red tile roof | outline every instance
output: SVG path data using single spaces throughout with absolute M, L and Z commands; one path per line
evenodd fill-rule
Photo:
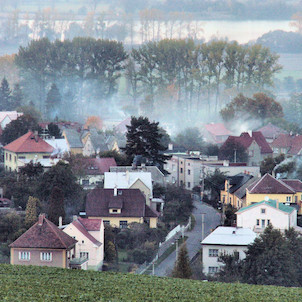
M 295 194 L 296 190 L 284 182 L 280 180 L 275 179 L 274 177 L 269 174 L 266 174 L 259 180 L 250 185 L 247 189 L 249 193 L 254 194 Z
M 44 216 L 45 217 L 41 217 L 41 224 L 39 224 L 39 221 L 37 222 L 29 229 L 11 244 L 10 243 L 10 247 L 15 248 L 37 248 L 60 249 L 70 249 L 74 247 L 77 241 L 73 238 L 68 235 L 61 230 Z
M 73 225 L 88 239 L 94 244 L 101 247 L 102 243 L 97 240 L 94 236 L 92 236 L 86 228 L 85 226 L 85 222 L 83 225 L 83 219 L 79 220 L 80 219 L 73 221 L 72 224 Z M 86 219 L 84 220 L 88 220 L 90 219 Z M 98 220 L 102 221 L 101 219 Z M 95 218 L 94 220 L 96 220 Z
M 212 134 L 212 135 L 216 136 L 220 136 L 231 135 L 231 132 L 227 129 L 223 123 L 213 123 L 209 124 L 206 124 L 205 126 L 206 130 Z
M 258 129 L 257 131 L 261 132 L 265 138 L 275 139 L 276 138 L 281 134 L 286 134 L 287 132 L 283 129 L 276 126 L 270 123 L 268 123 L 268 124 Z
M 102 219 L 88 219 L 79 217 L 78 219 L 85 228 L 89 231 L 99 231 L 103 222 Z
M 117 195 L 114 197 L 114 189 L 109 189 L 95 188 L 87 195 L 86 206 L 86 212 L 87 216 L 94 217 L 155 217 L 159 216 L 153 211 L 149 211 L 148 206 L 144 203 L 146 202 L 145 197 L 142 192 L 138 189 L 118 189 Z M 109 213 L 109 209 L 111 205 L 117 203 L 121 206 L 121 213 Z M 146 216 L 146 214 L 150 215 L 152 216 Z
M 229 136 L 229 137 L 224 144 L 231 142 L 235 142 L 241 144 L 245 149 L 249 148 L 249 147 L 252 143 L 254 141 L 257 143 L 260 148 L 261 152 L 261 154 L 273 153 L 272 149 L 271 148 L 267 142 L 262 134 L 263 133 L 256 131 L 258 132 L 252 132 L 252 136 L 250 136 L 248 132 L 244 132 L 239 136 Z
M 7 145 L 3 148 L 6 150 L 17 153 L 51 153 L 55 150 L 52 146 L 47 143 L 37 135 L 36 136 L 33 132 L 29 131 L 29 132 L 20 137 Z
M 281 134 L 271 143 L 272 148 L 284 148 L 288 149 L 288 153 L 293 155 L 297 155 L 300 154 L 302 147 L 302 135 L 295 135 L 285 134 Z
M 302 184 L 301 180 L 297 179 L 282 179 L 281 181 L 292 188 L 297 192 L 302 192 Z

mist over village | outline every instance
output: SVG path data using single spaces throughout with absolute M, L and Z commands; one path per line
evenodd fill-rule
M 302 301 L 302 67 L 302 2 L 298 0 L 203 0 L 87 0 L 0 0 L 0 301 Z

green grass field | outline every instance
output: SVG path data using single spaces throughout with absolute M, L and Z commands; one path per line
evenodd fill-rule
M 149 276 L 117 273 L 85 271 L 68 270 L 42 267 L 22 266 L 0 265 L 0 301 L 113 301 L 211 301 L 215 302 L 228 301 L 284 301 L 293 302 L 302 300 L 302 289 L 298 288 L 288 288 L 269 286 L 256 286 L 241 284 L 228 284 L 167 278 L 161 278 Z

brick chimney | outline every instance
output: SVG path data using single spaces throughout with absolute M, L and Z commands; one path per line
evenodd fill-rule
M 43 222 L 45 218 L 45 214 L 43 213 L 41 213 L 38 218 L 38 225 L 42 226 Z

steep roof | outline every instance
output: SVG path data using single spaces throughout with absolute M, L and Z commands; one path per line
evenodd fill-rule
M 249 147 L 253 142 L 254 141 L 257 143 L 260 148 L 262 154 L 266 154 L 271 153 L 273 152 L 271 148 L 265 139 L 261 132 L 257 131 L 258 132 L 252 132 L 252 136 L 250 136 L 250 134 L 246 132 L 242 132 L 240 136 L 229 136 L 229 137 L 224 144 L 231 142 L 238 143 L 242 145 L 245 149 L 249 148 Z
M 81 218 L 73 221 L 72 224 L 73 225 L 88 239 L 94 244 L 101 247 L 102 243 L 98 241 L 95 237 L 90 234 L 88 229 L 86 227 L 87 223 L 84 222 L 84 220 L 88 220 L 90 219 L 85 219 Z M 100 218 L 99 220 L 102 222 L 102 221 Z M 97 219 L 92 219 L 95 220 Z
M 298 135 L 294 136 L 291 143 L 291 147 L 288 153 L 292 155 L 297 155 L 301 153 L 302 145 L 302 135 Z
M 235 191 L 234 195 L 240 199 L 244 198 L 246 195 L 246 188 L 247 188 L 253 183 L 259 180 L 261 178 L 252 177 L 237 190 Z
M 90 138 L 96 153 L 101 152 L 107 151 L 109 150 L 106 142 L 106 138 L 104 134 L 102 133 L 98 133 L 96 129 L 92 128 L 94 129 L 90 129 Z
M 296 209 L 290 206 L 285 205 L 282 203 L 277 203 L 276 200 L 272 200 L 270 199 L 266 201 L 265 200 L 257 203 L 252 204 L 246 207 L 242 208 L 237 211 L 237 213 L 240 213 L 247 210 L 251 208 L 253 208 L 260 205 L 264 205 L 264 204 L 284 212 L 287 213 L 291 213 Z
M 8 116 L 11 121 L 14 120 L 16 120 L 18 117 L 23 115 L 23 113 L 20 113 L 16 111 L 0 111 L 0 123 Z
M 29 132 L 20 137 L 7 145 L 3 148 L 6 150 L 17 153 L 52 153 L 54 150 L 54 148 L 37 135 L 32 132 L 33 131 L 29 131 Z
M 66 129 L 68 128 L 64 129 L 64 132 L 66 136 L 66 138 L 71 149 L 72 148 L 82 148 L 83 146 L 83 144 L 81 140 L 81 135 L 77 130 L 73 129 Z
M 103 223 L 102 219 L 88 219 L 79 217 L 78 219 L 85 228 L 89 231 L 99 231 L 102 223 Z
M 227 129 L 223 123 L 210 123 L 205 125 L 206 130 L 210 132 L 212 135 L 219 136 L 231 135 L 231 132 Z
M 45 139 L 45 143 L 46 142 L 54 148 L 54 153 L 58 154 L 62 154 L 67 153 L 70 151 L 69 147 L 65 138 L 62 138 L 58 139 Z
M 253 176 L 248 174 L 242 173 L 238 173 L 240 174 L 235 174 L 237 175 L 227 177 L 228 181 L 229 180 L 231 187 L 229 188 L 229 192 L 232 193 L 233 193 L 236 191 L 247 182 L 252 178 L 253 178 Z
M 246 246 L 250 244 L 254 241 L 256 237 L 256 233 L 254 233 L 251 229 L 247 228 L 225 227 L 218 227 L 201 242 L 203 246 L 204 245 L 210 244 L 211 245 L 229 245 Z
M 295 194 L 295 190 L 287 184 L 280 180 L 278 180 L 273 177 L 269 174 L 267 173 L 257 181 L 250 185 L 247 189 L 249 193 L 254 194 Z
M 277 138 L 280 134 L 286 134 L 287 132 L 283 129 L 270 123 L 268 123 L 268 124 L 256 130 L 262 133 L 265 138 L 273 139 Z
M 83 159 L 78 159 L 76 163 L 75 162 L 76 167 L 81 168 L 83 169 L 85 174 L 88 175 L 98 175 L 106 173 L 104 172 L 109 172 L 111 166 L 117 166 L 116 162 L 114 158 L 81 158 Z
M 77 241 L 73 238 L 66 234 L 50 221 L 43 216 L 40 215 L 38 221 L 29 229 L 11 244 L 10 243 L 10 247 L 15 248 L 37 248 L 60 249 L 70 249 L 75 245 Z
M 297 192 L 302 192 L 302 184 L 301 180 L 297 179 L 282 179 L 281 181 L 292 188 Z
M 289 154 L 293 155 L 297 155 L 301 153 L 302 145 L 302 135 L 296 135 L 284 134 L 280 134 L 271 144 L 272 148 L 284 148 L 289 149 L 288 152 Z
M 116 196 L 114 196 L 114 189 L 109 189 L 95 188 L 87 195 L 86 204 L 86 212 L 87 216 L 98 217 L 157 217 L 158 215 L 148 207 L 145 203 L 145 197 L 139 189 L 119 189 Z M 109 213 L 109 208 L 117 205 L 118 204 L 121 209 L 121 213 Z
M 128 130 L 126 126 L 130 126 L 131 122 L 131 117 L 129 117 L 127 118 L 121 122 L 115 127 L 116 131 L 121 133 L 123 134 L 127 132 Z

